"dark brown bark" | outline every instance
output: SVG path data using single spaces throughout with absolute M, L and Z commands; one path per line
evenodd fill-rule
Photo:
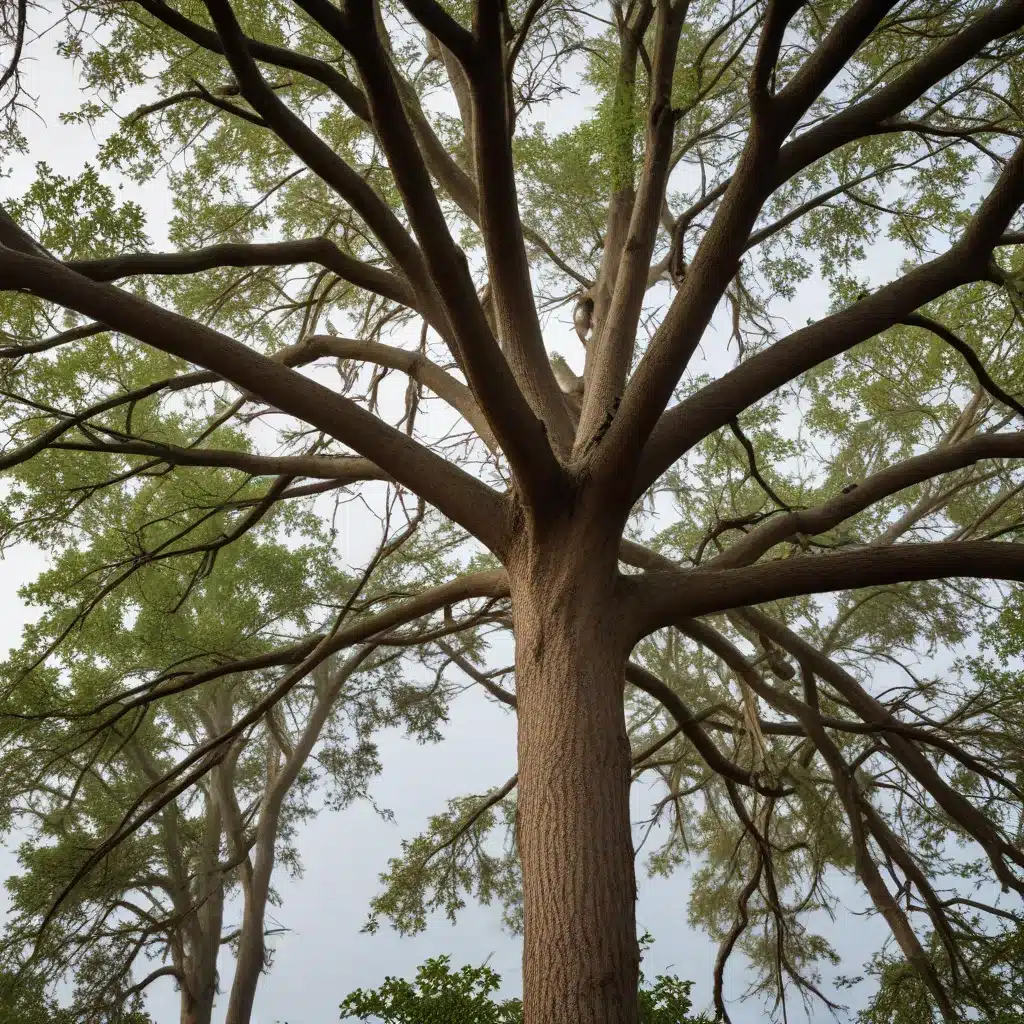
M 617 608 L 614 545 L 604 544 L 613 557 L 603 559 L 591 548 L 559 532 L 514 562 L 511 578 L 517 648 L 519 795 L 516 834 L 524 879 L 525 932 L 523 981 L 525 1024 L 635 1024 L 639 959 L 635 920 L 636 887 L 629 807 L 631 759 L 623 708 L 623 678 L 629 647 L 622 634 Z

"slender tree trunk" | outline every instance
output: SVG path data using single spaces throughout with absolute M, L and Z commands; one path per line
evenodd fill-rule
M 596 555 L 577 537 L 574 544 L 546 543 L 511 570 L 517 673 L 519 785 L 517 840 L 524 877 L 525 934 L 523 980 L 525 1024 L 636 1024 L 639 960 L 635 921 L 636 886 L 629 806 L 630 752 L 623 707 L 624 668 L 629 653 L 616 615 L 614 545 L 606 544 L 610 557 Z
M 244 892 L 243 919 L 239 937 L 235 971 L 224 1024 L 250 1024 L 256 993 L 266 960 L 265 920 L 275 859 L 275 845 L 278 815 L 276 808 L 271 821 L 261 820 L 259 828 L 260 833 L 255 852 L 252 877 Z
M 243 885 L 244 905 L 235 970 L 224 1024 L 249 1024 L 267 952 L 265 936 L 266 912 L 276 857 L 276 843 L 283 804 L 298 775 L 311 753 L 345 684 L 374 648 L 369 645 L 359 649 L 343 663 L 334 667 L 326 680 L 317 683 L 317 696 L 305 726 L 290 749 L 279 751 L 285 758 L 283 764 L 276 749 L 271 755 L 267 785 L 256 827 L 257 837 L 250 873 Z

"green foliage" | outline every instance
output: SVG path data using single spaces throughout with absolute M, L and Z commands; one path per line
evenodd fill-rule
M 365 623 L 463 572 L 497 567 L 461 530 L 428 511 L 412 537 L 360 579 L 367 560 L 352 541 L 353 508 L 391 537 L 406 495 L 377 479 L 342 484 L 253 458 L 343 460 L 351 448 L 160 351 L 19 292 L 0 293 L 0 421 L 5 459 L 43 442 L 61 418 L 77 418 L 53 443 L 5 471 L 0 499 L 0 551 L 33 544 L 48 562 L 20 595 L 35 617 L 0 669 L 0 833 L 26 829 L 3 963 L 12 964 L 56 899 L 153 780 L 254 708 L 297 660 L 296 648 L 331 629 Z M 58 258 L 83 261 L 152 250 L 326 238 L 344 258 L 393 273 L 395 256 L 349 203 L 252 114 L 222 56 L 124 0 L 64 0 L 54 33 L 81 76 L 82 95 L 53 128 L 91 129 L 98 143 L 72 174 L 40 162 L 3 208 Z M 1021 126 L 1021 35 L 1003 35 L 899 112 L 911 131 L 872 131 L 803 168 L 773 190 L 702 349 L 708 360 L 678 384 L 677 398 L 693 395 L 734 358 L 740 366 L 806 320 L 845 308 L 901 271 L 921 266 L 957 236 Z M 682 566 L 699 565 L 789 509 L 819 508 L 893 463 L 1007 426 L 1013 417 L 981 388 L 963 357 L 927 330 L 899 323 L 802 375 L 740 415 L 760 472 L 733 431 L 717 430 L 687 451 L 636 509 L 626 532 Z M 551 347 L 582 353 L 564 319 L 600 274 L 611 206 L 640 180 L 655 29 L 623 34 L 595 5 L 517 0 L 506 5 L 511 25 L 536 14 L 511 80 L 516 187 L 536 292 Z M 902 583 L 773 603 L 769 612 L 851 672 L 903 721 L 938 730 L 970 758 L 1024 787 L 1022 596 L 978 581 Z M 677 693 L 735 766 L 786 783 L 788 794 L 768 808 L 774 873 L 749 895 L 738 942 L 762 996 L 818 986 L 838 958 L 806 922 L 808 912 L 835 910 L 830 878 L 856 872 L 849 825 L 832 781 L 799 734 L 752 729 L 738 677 L 702 645 L 668 630 L 646 638 L 632 655 Z M 482 602 L 434 610 L 399 629 L 338 695 L 312 759 L 297 776 L 276 834 L 278 863 L 299 871 L 298 827 L 324 804 L 337 809 L 372 795 L 379 730 L 396 726 L 422 742 L 438 740 L 461 685 L 438 638 L 483 674 L 509 621 L 507 604 Z M 459 376 L 446 345 L 411 308 L 359 288 L 321 264 L 236 266 L 230 262 L 193 273 L 136 275 L 120 285 L 272 356 L 313 334 L 395 345 Z M 690 0 L 670 83 L 677 121 L 662 225 L 682 224 L 680 257 L 692 258 L 748 138 L 752 111 L 747 89 L 767 5 Z M 136 831 L 68 896 L 42 949 L 47 982 L 79 968 L 83 1000 L 103 982 L 115 1004 L 145 958 L 159 959 L 179 937 L 170 924 L 139 952 L 132 933 L 79 942 L 89 923 L 175 865 L 191 880 L 230 846 L 214 797 L 197 789 Z M 388 865 L 368 923 L 416 933 L 437 909 L 454 920 L 469 900 L 499 903 L 510 930 L 522 928 L 522 887 L 514 841 L 516 796 L 486 780 L 449 801 Z M 726 785 L 687 738 L 673 734 L 637 778 L 652 793 L 650 872 L 694 866 L 688 921 L 723 944 L 760 855 Z M 1022 537 L 1024 480 L 1018 463 L 991 462 L 903 488 L 813 538 L 791 535 L 764 554 L 765 561 L 910 541 Z M 991 869 L 962 850 L 969 837 L 832 688 L 822 687 L 821 713 L 854 722 L 832 732 L 860 787 L 932 879 L 971 890 Z M 443 59 L 396 0 L 383 0 L 392 63 L 419 131 L 447 154 L 437 199 L 482 288 L 481 229 L 445 182 L 472 180 L 472 149 Z M 907 0 L 886 17 L 802 118 L 796 135 L 893 82 L 922 55 L 990 6 L 989 0 Z M 501 489 L 509 475 L 459 418 L 391 368 L 324 357 L 303 370 Z M 1021 321 L 1024 245 L 997 247 L 987 276 L 926 304 L 922 311 L 956 331 L 1011 395 L 1024 391 Z M 401 192 L 365 114 L 316 75 L 260 61 L 277 97 L 374 191 L 399 226 L 410 224 Z M 316 707 L 317 682 L 305 680 L 245 733 L 225 779 L 240 808 L 258 806 L 280 754 Z M 362 999 L 408 1016 L 434 998 L 431 1012 L 519 1012 L 491 1000 L 498 980 L 483 967 L 451 972 L 444 957 Z M 233 0 L 244 32 L 259 43 L 292 49 L 304 66 L 360 82 L 352 56 L 295 4 Z M 939 744 L 925 754 L 994 827 L 1020 835 L 1020 804 Z M 771 86 L 783 88 L 850 5 L 816 0 L 796 5 Z M 879 991 L 865 1024 L 917 1024 L 935 1012 L 901 960 L 873 964 Z M 990 1004 L 1011 1021 L 1019 950 L 1008 932 L 973 959 Z M 801 683 L 751 631 L 724 614 L 712 622 L 791 699 Z M 625 704 L 634 751 L 667 737 L 675 722 L 648 694 L 627 686 Z M 661 977 L 641 993 L 647 1024 L 674 1024 L 689 1012 L 689 983 Z M 639 359 L 673 295 L 661 271 L 650 281 L 634 356 Z M 200 0 L 173 0 L 172 9 L 208 31 L 211 18 Z M 166 199 L 166 217 L 123 198 L 125 184 Z M 757 697 L 753 709 L 770 727 L 789 713 Z M 472 24 L 471 0 L 443 0 L 462 25 Z M 4 152 L 27 146 L 16 124 L 4 123 Z M 662 229 L 652 257 L 661 267 L 672 237 Z M 220 896 L 238 893 L 239 870 L 220 879 Z M 59 1013 L 40 995 L 23 1016 Z
M 83 1015 L 62 1007 L 47 994 L 42 979 L 28 972 L 8 973 L 0 972 L 0 1024 L 154 1024 L 148 1014 L 136 1009 L 117 1010 L 113 1015 L 87 1013 Z
M 958 989 L 957 1010 L 962 1020 L 983 1020 L 987 1024 L 1024 1024 L 1024 932 L 1019 926 L 991 934 L 979 928 L 973 935 L 965 936 L 966 969 L 971 973 L 973 988 L 969 991 Z M 877 979 L 878 987 L 869 1004 L 857 1017 L 858 1024 L 936 1024 L 942 1020 L 933 998 L 914 969 L 900 956 L 882 954 L 873 958 L 868 968 L 869 975 Z M 950 962 L 932 936 L 933 961 L 939 974 L 950 982 Z
M 501 978 L 485 964 L 478 967 L 465 966 L 456 971 L 451 970 L 449 957 L 441 956 L 428 960 L 418 968 L 414 981 L 388 977 L 379 988 L 371 991 L 357 990 L 348 995 L 341 1005 L 341 1020 L 380 1021 L 384 1024 L 522 1024 L 522 1002 L 518 999 L 495 1000 L 492 995 L 500 988 Z M 651 985 L 644 985 L 642 974 L 639 994 L 640 1024 L 702 1024 L 706 1018 L 690 1016 L 692 982 L 660 974 Z M 645 948 L 651 944 L 648 935 L 641 944 Z
M 454 972 L 449 967 L 450 957 L 442 956 L 428 960 L 419 967 L 414 981 L 388 977 L 378 989 L 370 991 L 357 990 L 347 996 L 341 1005 L 341 1019 L 380 1020 L 387 1024 L 427 1024 L 431 1022 L 457 1024 L 520 1024 L 522 1016 L 521 1001 L 513 999 L 496 1002 L 490 996 L 500 987 L 500 977 L 486 966 L 476 967 L 466 966 Z

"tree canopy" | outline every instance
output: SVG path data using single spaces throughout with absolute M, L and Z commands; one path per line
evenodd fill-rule
M 635 859 L 663 875 L 692 864 L 687 920 L 717 944 L 713 1011 L 747 993 L 781 1016 L 796 994 L 817 1012 L 834 1004 L 838 954 L 821 922 L 839 910 L 835 879 L 854 879 L 866 908 L 892 937 L 865 970 L 879 988 L 864 1020 L 960 1019 L 961 1013 L 1012 1014 L 1024 880 L 1021 587 L 1024 576 L 1024 352 L 1024 0 L 245 0 L 20 0 L 0 14 L 4 158 L 31 176 L 5 181 L 0 216 L 0 545 L 39 548 L 47 566 L 20 596 L 38 614 L 0 669 L 0 828 L 26 834 L 3 958 L 51 984 L 73 975 L 78 1016 L 133 1006 L 158 977 L 174 979 L 188 1024 L 207 1024 L 219 991 L 227 991 L 229 1024 L 248 1024 L 264 969 L 275 869 L 298 869 L 300 823 L 320 808 L 371 797 L 381 727 L 441 740 L 448 707 L 470 686 L 518 729 L 518 774 L 466 785 L 387 866 L 367 924 L 414 932 L 438 909 L 455 918 L 468 899 L 497 903 L 524 940 L 523 1023 L 636 1024 L 640 1012 Z M 71 171 L 35 160 L 31 58 L 56 48 L 82 86 L 45 130 L 98 140 Z M 223 945 L 235 953 L 231 983 L 216 974 Z M 631 790 L 652 802 L 649 816 L 631 821 Z

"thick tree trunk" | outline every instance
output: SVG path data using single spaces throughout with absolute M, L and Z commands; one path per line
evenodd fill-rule
M 181 1024 L 211 1024 L 216 993 L 216 982 L 212 984 L 204 984 L 195 988 L 182 986 L 180 1004 L 181 1008 L 180 1017 Z
M 624 668 L 629 653 L 616 615 L 614 558 L 592 557 L 576 538 L 574 564 L 566 564 L 565 545 L 547 544 L 510 571 L 516 638 L 519 782 L 517 839 L 524 879 L 525 934 L 523 980 L 525 1024 L 636 1024 L 639 958 L 635 921 L 636 884 L 629 808 L 630 752 L 623 707 Z

